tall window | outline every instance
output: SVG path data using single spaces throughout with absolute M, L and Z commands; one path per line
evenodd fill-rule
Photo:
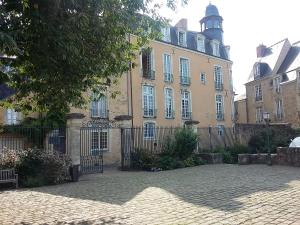
M 188 85 L 190 84 L 189 66 L 189 62 L 188 59 L 182 58 L 180 58 L 180 80 L 181 84 Z
M 152 86 L 144 85 L 143 88 L 143 107 L 144 117 L 154 117 L 155 115 L 155 102 L 154 91 L 154 87 Z
M 181 106 L 182 118 L 185 119 L 191 119 L 191 105 L 190 92 L 185 90 L 183 90 L 181 94 Z
M 223 96 L 221 95 L 216 95 L 216 119 L 220 121 L 223 120 L 224 120 L 224 111 Z
M 197 39 L 197 50 L 203 52 L 205 52 L 205 38 L 202 36 L 198 36 Z
M 92 94 L 91 112 L 91 117 L 106 118 L 108 118 L 108 110 L 107 97 L 103 95 L 95 93 Z
M 19 122 L 18 119 L 18 112 L 17 112 L 13 109 L 7 109 L 6 112 L 6 124 L 10 125 L 17 124 Z
M 178 34 L 178 45 L 186 47 L 186 32 L 182 31 L 179 31 Z
M 260 64 L 258 63 L 257 62 L 254 66 L 253 71 L 254 69 L 254 78 L 256 79 L 260 77 Z
M 278 93 L 280 93 L 280 81 L 281 81 L 280 77 L 277 77 L 275 78 L 273 83 L 274 83 L 275 92 Z
M 201 73 L 200 75 L 200 79 L 201 83 L 205 85 L 206 83 L 206 74 L 205 73 Z
M 141 59 L 142 63 L 142 74 L 144 78 L 151 79 L 155 79 L 154 63 L 153 54 L 153 50 L 150 48 L 146 48 L 148 49 L 142 49 L 142 55 Z
M 220 54 L 219 48 L 220 50 L 219 42 L 217 41 L 212 41 L 212 45 L 211 43 L 212 47 L 213 55 L 216 56 L 218 56 L 219 58 Z
M 255 101 L 262 101 L 262 93 L 261 84 L 257 85 L 255 87 Z
M 281 120 L 283 117 L 283 111 L 282 100 L 280 99 L 276 101 L 276 116 L 278 120 Z
M 164 54 L 163 57 L 163 62 L 164 76 L 164 80 L 167 82 L 173 82 L 173 78 L 171 66 L 171 56 L 168 54 Z
M 171 42 L 170 27 L 164 27 L 160 30 L 162 31 L 163 41 L 170 42 Z
M 222 71 L 220 66 L 214 66 L 214 71 L 215 85 L 215 89 L 218 91 L 222 91 L 223 89 L 223 76 Z
M 174 118 L 173 96 L 173 90 L 170 88 L 166 88 L 165 91 L 165 117 L 171 119 L 169 118 Z
M 154 139 L 155 137 L 155 123 L 153 122 L 146 122 L 148 123 L 144 123 L 144 138 L 149 139 Z
M 100 153 L 100 151 L 107 151 L 108 149 L 108 132 L 109 131 L 105 130 L 97 131 L 99 130 L 95 130 L 91 132 L 91 151 L 92 155 L 99 155 Z
M 263 121 L 263 112 L 262 107 L 257 107 L 256 110 L 256 123 L 262 123 Z

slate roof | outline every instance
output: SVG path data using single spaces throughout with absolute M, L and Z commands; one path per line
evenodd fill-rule
M 259 78 L 261 78 L 275 74 L 279 74 L 282 76 L 281 83 L 287 83 L 296 79 L 296 69 L 300 67 L 300 41 L 297 42 L 290 46 L 288 39 L 285 39 L 267 48 L 265 53 L 263 57 L 258 58 L 255 64 L 260 63 L 261 67 L 261 74 Z M 278 70 L 274 71 L 275 66 L 278 61 L 283 48 L 286 43 L 288 43 L 290 47 Z M 254 81 L 254 70 L 253 68 L 249 77 L 248 82 Z
M 205 38 L 205 52 L 202 52 L 202 53 L 216 57 L 213 54 L 210 42 L 211 44 L 212 39 L 211 39 L 206 35 L 202 32 L 190 31 L 186 31 L 186 35 L 187 35 L 186 39 L 187 43 L 187 47 L 179 46 L 178 43 L 178 28 L 175 26 L 172 27 L 170 27 L 171 43 L 173 45 L 199 52 L 201 52 L 197 50 L 197 35 L 200 34 L 204 36 Z M 223 44 L 224 43 L 220 43 L 220 58 L 227 60 L 229 60 L 225 47 Z M 163 42 L 165 41 L 159 40 Z M 164 42 L 167 43 L 169 42 Z

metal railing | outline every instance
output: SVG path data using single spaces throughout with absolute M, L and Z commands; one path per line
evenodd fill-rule
M 224 113 L 216 113 L 216 119 L 219 121 L 224 121 Z
M 185 85 L 190 85 L 191 84 L 191 80 L 189 76 L 180 76 L 180 84 Z
M 219 91 L 223 91 L 224 88 L 223 85 L 224 87 L 223 83 L 215 82 L 215 90 Z
M 155 80 L 155 71 L 153 70 L 143 70 L 143 78 L 150 79 L 151 80 Z
M 257 96 L 255 97 L 255 101 L 262 101 L 262 95 Z
M 144 108 L 142 109 L 143 113 L 143 117 L 148 118 L 155 118 L 157 115 L 157 109 L 147 108 L 149 109 Z
M 174 119 L 175 117 L 175 111 L 173 110 L 171 110 L 171 112 L 167 110 L 165 110 L 165 118 L 168 119 Z
M 174 80 L 173 75 L 174 74 L 168 73 L 164 73 L 164 81 L 169 83 L 173 83 Z

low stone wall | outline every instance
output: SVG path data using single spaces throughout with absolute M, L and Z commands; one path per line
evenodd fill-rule
M 284 165 L 295 166 L 300 167 L 300 148 L 294 148 L 280 147 L 278 148 L 277 149 L 277 156 L 278 160 L 277 160 L 279 165 Z
M 223 163 L 223 155 L 219 153 L 199 153 L 198 156 L 207 163 L 212 164 L 218 164 Z
M 238 164 L 242 165 L 253 164 L 267 164 L 268 162 L 268 154 L 262 153 L 264 154 L 239 154 L 238 157 Z M 277 154 L 271 154 L 272 164 L 277 164 Z
M 279 147 L 278 149 L 277 147 L 277 154 L 271 154 L 272 164 L 294 166 L 300 167 L 300 148 L 299 148 L 298 148 Z M 255 164 L 267 164 L 268 162 L 268 154 L 264 153 L 265 154 L 239 154 L 238 157 L 238 162 L 240 165 Z

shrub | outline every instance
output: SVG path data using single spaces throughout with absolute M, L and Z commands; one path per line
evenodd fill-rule
M 227 150 L 230 154 L 231 155 L 231 159 L 230 159 L 232 163 L 238 163 L 238 154 L 242 154 L 249 153 L 249 148 L 246 146 L 240 144 L 236 144 L 232 147 L 227 148 Z
M 154 167 L 156 167 L 157 156 L 148 152 L 147 150 L 143 149 L 136 149 L 136 151 L 135 152 L 131 154 L 131 167 L 134 169 L 138 169 L 149 170 Z
M 156 164 L 158 168 L 160 168 L 164 170 L 169 170 L 178 168 L 182 168 L 185 167 L 184 163 L 176 158 L 175 158 L 172 156 L 171 156 L 164 155 L 160 157 L 157 164 Z
M 62 182 L 65 178 L 66 172 L 70 165 L 70 160 L 61 157 L 57 154 L 50 154 L 43 150 L 37 149 L 28 149 L 24 154 L 20 155 L 20 159 L 17 165 L 17 169 L 19 176 L 21 185 L 28 187 L 32 187 L 37 186 L 54 184 Z
M 17 151 L 11 150 L 3 150 L 5 151 L 1 154 L 0 155 L 0 169 L 6 169 L 13 168 L 15 167 L 18 160 L 18 156 L 16 152 Z
M 178 159 L 184 160 L 191 156 L 195 149 L 197 145 L 198 137 L 197 135 L 192 129 L 188 128 L 181 128 L 177 130 L 175 134 L 174 147 L 174 156 L 180 158 Z

